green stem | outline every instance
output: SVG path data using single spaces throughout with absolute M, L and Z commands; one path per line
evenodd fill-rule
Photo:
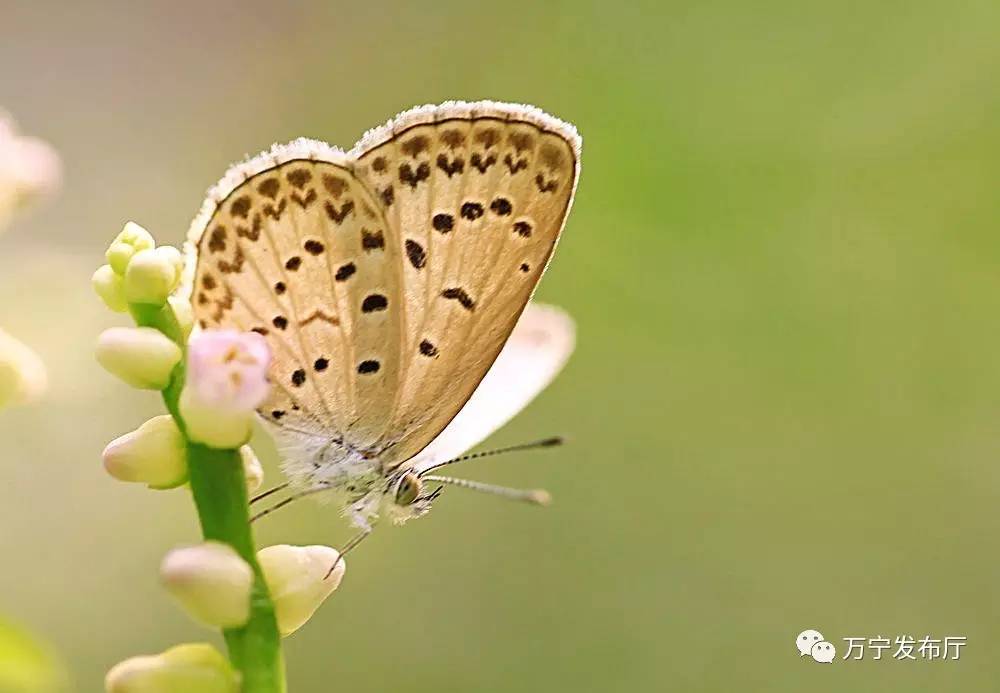
M 249 520 L 248 497 L 241 456 L 238 450 L 211 448 L 189 441 L 187 447 L 190 483 L 204 538 L 229 544 L 251 566 L 255 577 L 251 597 L 250 618 L 244 626 L 225 630 L 224 634 L 233 666 L 242 673 L 242 693 L 286 693 L 285 676 L 280 637 L 272 601 L 258 562 Z M 133 304 L 130 309 L 137 324 L 158 329 L 180 346 L 185 356 L 175 368 L 168 386 L 162 393 L 167 408 L 182 431 L 186 429 L 178 411 L 178 400 L 185 380 L 186 339 L 169 304 L 161 307 Z

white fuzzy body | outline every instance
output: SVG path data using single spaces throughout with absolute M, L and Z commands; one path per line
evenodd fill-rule
M 410 519 L 425 514 L 430 508 L 430 503 L 416 502 L 408 506 L 400 506 L 394 502 L 396 487 L 401 474 L 411 468 L 410 464 L 404 464 L 388 473 L 379 459 L 350 448 L 326 434 L 275 426 L 262 419 L 276 441 L 281 459 L 282 470 L 300 492 L 318 489 L 329 489 L 321 494 L 323 498 L 339 506 L 354 527 L 369 531 L 381 515 L 386 515 L 396 524 L 402 524 Z

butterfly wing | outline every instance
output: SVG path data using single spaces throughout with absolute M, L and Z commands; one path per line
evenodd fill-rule
M 574 347 L 575 333 L 573 320 L 560 308 L 531 302 L 521 315 L 516 326 L 493 365 L 463 408 L 438 436 L 414 458 L 413 465 L 418 471 L 462 454 L 483 440 L 510 420 L 534 399 L 555 377 L 565 364 Z
M 466 403 L 496 359 L 533 292 L 551 256 L 570 209 L 579 171 L 580 140 L 574 128 L 530 107 L 482 102 L 421 107 L 404 113 L 364 137 L 351 153 L 357 159 L 356 174 L 368 184 L 397 240 L 401 257 L 405 307 L 399 368 L 400 384 L 393 407 L 383 413 L 390 419 L 387 463 L 404 462 L 419 452 L 444 429 Z
M 200 327 L 223 327 L 262 333 L 272 350 L 271 394 L 260 410 L 261 416 L 280 427 L 334 439 L 344 450 L 378 454 L 377 445 L 388 437 L 386 412 L 396 396 L 399 379 L 399 345 L 403 332 L 401 250 L 376 201 L 351 171 L 350 160 L 341 152 L 319 142 L 300 140 L 274 149 L 232 169 L 211 193 L 188 238 L 198 253 L 192 284 L 192 306 Z
M 412 458 L 446 427 L 467 401 L 497 358 L 547 265 L 569 212 L 578 176 L 580 141 L 574 128 L 532 108 L 504 103 L 452 103 L 410 110 L 368 134 L 348 155 L 317 141 L 301 140 L 281 146 L 232 169 L 210 194 L 188 237 L 197 257 L 191 282 L 194 314 L 201 327 L 226 327 L 263 333 L 273 351 L 272 392 L 260 415 L 278 426 L 338 446 L 343 455 L 379 459 L 388 470 Z

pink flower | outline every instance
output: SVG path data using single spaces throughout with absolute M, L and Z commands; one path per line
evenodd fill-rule
M 232 330 L 208 330 L 193 337 L 189 343 L 186 382 L 180 400 L 180 408 L 190 439 L 217 448 L 237 448 L 250 438 L 253 411 L 266 399 L 270 387 L 267 381 L 267 372 L 271 358 L 269 348 L 263 337 L 255 333 L 243 333 Z

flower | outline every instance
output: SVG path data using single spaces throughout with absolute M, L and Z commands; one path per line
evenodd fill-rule
M 39 357 L 28 347 L 4 331 L 0 329 L 0 409 L 11 405 L 29 403 L 39 398 L 47 386 L 47 378 L 45 366 Z
M 339 585 L 346 569 L 346 564 L 336 549 L 322 545 L 306 546 L 275 545 L 260 550 L 257 556 L 274 604 L 279 628 L 283 637 L 289 635 L 305 624 L 323 602 Z M 337 567 L 330 573 L 335 563 Z
M 96 356 L 99 363 L 107 370 L 132 386 L 142 389 L 163 390 L 169 383 L 171 374 L 182 355 L 180 347 L 156 329 L 148 327 L 114 327 L 106 330 L 100 335 L 96 349 Z
M 183 260 L 179 250 L 170 246 L 162 246 L 154 248 L 136 251 L 128 261 L 125 269 L 123 285 L 124 295 L 128 303 L 136 303 L 162 305 L 179 284 L 183 267 Z
M 114 272 L 110 265 L 106 264 L 98 268 L 92 277 L 92 285 L 95 291 L 109 309 L 115 312 L 126 312 L 129 304 L 125 298 L 122 277 Z
M 114 666 L 106 675 L 105 686 L 106 693 L 175 693 L 180 690 L 186 693 L 237 693 L 239 686 L 238 679 L 225 657 L 208 643 L 190 643 L 173 647 L 160 654 L 133 657 Z
M 161 564 L 160 575 L 165 587 L 194 619 L 206 625 L 224 628 L 240 627 L 247 622 L 250 612 L 250 597 L 253 580 L 253 572 L 249 564 L 239 556 L 233 548 L 220 542 L 209 541 L 198 545 L 176 549 L 168 553 Z
M 184 437 L 171 416 L 161 415 L 151 419 L 135 430 L 112 441 L 105 449 L 102 456 L 105 468 L 112 477 L 127 482 L 142 482 L 154 489 L 171 489 L 183 484 L 187 481 L 186 443 Z
M 263 468 L 253 449 L 248 445 L 243 445 L 240 450 L 248 493 L 254 493 L 261 485 L 263 481 Z
M 254 409 L 261 404 L 268 394 L 267 370 L 270 362 L 270 351 L 263 337 L 255 333 L 242 333 L 231 330 L 209 330 L 198 334 L 190 341 L 188 353 L 187 379 L 178 404 L 190 439 L 214 448 L 238 448 L 250 439 Z
M 120 276 L 124 276 L 130 261 L 137 252 L 144 250 L 152 250 L 155 246 L 155 242 L 151 234 L 138 224 L 130 221 L 126 223 L 122 230 L 111 244 L 106 252 L 106 258 L 113 271 Z
M 54 190 L 58 185 L 61 175 L 61 165 L 58 155 L 50 145 L 39 139 L 18 134 L 12 120 L 0 111 L 0 227 L 4 226 L 10 217 L 36 200 Z

